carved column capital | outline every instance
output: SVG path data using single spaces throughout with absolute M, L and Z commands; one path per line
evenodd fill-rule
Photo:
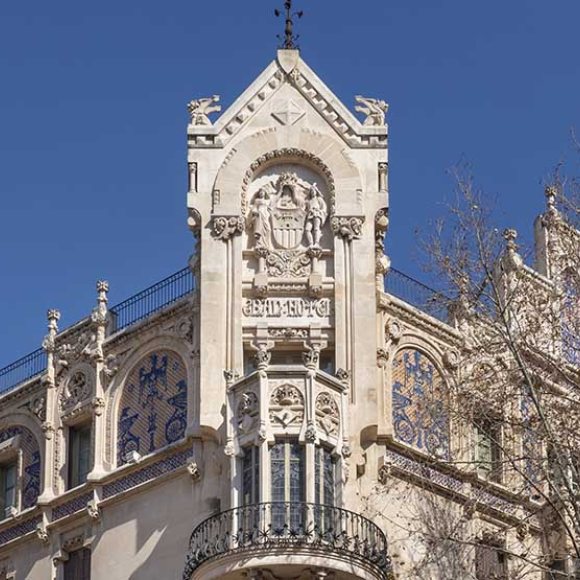
M 244 230 L 244 219 L 240 216 L 214 216 L 212 220 L 212 234 L 215 239 L 226 241 L 235 236 L 241 234 Z
M 334 216 L 331 221 L 332 230 L 335 235 L 340 236 L 347 241 L 351 241 L 355 239 L 359 239 L 362 235 L 362 229 L 365 219 L 363 216 L 349 216 L 351 217 L 344 216 L 340 217 L 338 216 Z

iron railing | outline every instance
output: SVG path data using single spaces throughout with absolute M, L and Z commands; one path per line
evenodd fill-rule
M 186 267 L 172 275 L 113 307 L 109 309 L 113 322 L 111 332 L 117 332 L 134 324 L 150 316 L 157 311 L 173 303 L 194 291 L 196 285 L 194 276 L 190 269 Z
M 190 539 L 190 547 L 182 580 L 190 580 L 194 571 L 207 561 L 233 553 L 250 552 L 266 554 L 281 550 L 291 552 L 295 547 L 325 553 L 343 554 L 349 561 L 357 560 L 374 568 L 378 580 L 390 579 L 391 565 L 386 537 L 380 528 L 370 520 L 356 513 L 336 507 L 298 502 L 287 503 L 275 502 L 255 504 L 236 508 L 211 516 L 195 528 Z
M 385 279 L 385 292 L 389 293 L 434 317 L 446 323 L 450 320 L 448 310 L 450 302 L 449 298 L 442 294 L 398 270 L 391 268 Z
M 7 391 L 15 386 L 32 378 L 42 373 L 46 368 L 47 357 L 42 347 L 23 357 L 0 370 L 0 393 Z
M 185 268 L 170 276 L 109 309 L 111 316 L 111 333 L 120 331 L 148 317 L 196 290 L 196 279 L 189 268 Z M 7 392 L 22 383 L 46 371 L 47 357 L 43 349 L 39 349 L 0 369 L 0 394 Z

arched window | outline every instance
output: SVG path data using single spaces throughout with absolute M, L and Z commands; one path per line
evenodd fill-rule
M 187 374 L 184 360 L 176 353 L 169 350 L 157 350 L 142 358 L 129 374 L 125 383 L 119 409 L 118 428 L 118 464 L 122 465 L 128 461 L 132 454 L 146 455 L 177 441 L 184 437 L 187 424 Z
M 447 395 L 444 380 L 428 357 L 416 349 L 406 348 L 398 352 L 393 362 L 393 377 L 392 390 L 394 435 L 397 440 L 440 458 L 449 458 L 449 413 Z
M 12 510 L 26 509 L 32 507 L 36 504 L 40 492 L 41 476 L 41 456 L 38 441 L 29 429 L 21 426 L 13 426 L 0 431 L 0 442 L 1 446 L 0 455 L 0 519 L 9 516 Z M 22 475 L 19 483 L 18 479 L 18 473 Z

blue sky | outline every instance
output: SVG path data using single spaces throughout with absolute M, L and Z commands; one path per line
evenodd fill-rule
M 100 277 L 110 280 L 112 303 L 123 299 L 184 266 L 193 244 L 185 222 L 187 100 L 217 92 L 226 107 L 275 56 L 276 36 L 283 29 L 272 13 L 283 1 L 199 1 L 103 0 L 98 2 L 15 0 L 0 3 L 0 260 L 2 319 L 0 335 L 0 367 L 38 347 L 45 332 L 45 310 L 55 306 L 63 312 L 62 328 L 89 313 L 95 301 L 94 282 Z M 534 216 L 543 209 L 542 183 L 557 162 L 569 155 L 569 128 L 580 127 L 580 74 L 578 38 L 580 11 L 579 0 L 397 1 L 298 0 L 295 5 L 307 12 L 299 27 L 302 56 L 349 107 L 356 93 L 379 97 L 389 101 L 391 222 L 387 248 L 396 268 L 420 276 L 415 233 L 444 211 L 443 204 L 452 186 L 446 171 L 461 159 L 468 159 L 480 184 L 499 202 L 498 227 L 513 226 L 529 241 Z

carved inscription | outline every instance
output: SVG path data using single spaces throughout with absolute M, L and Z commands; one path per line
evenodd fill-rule
M 244 316 L 255 318 L 321 318 L 330 317 L 332 309 L 330 299 L 326 298 L 320 299 L 284 298 L 268 298 L 266 299 L 247 299 L 244 304 L 242 311 Z

